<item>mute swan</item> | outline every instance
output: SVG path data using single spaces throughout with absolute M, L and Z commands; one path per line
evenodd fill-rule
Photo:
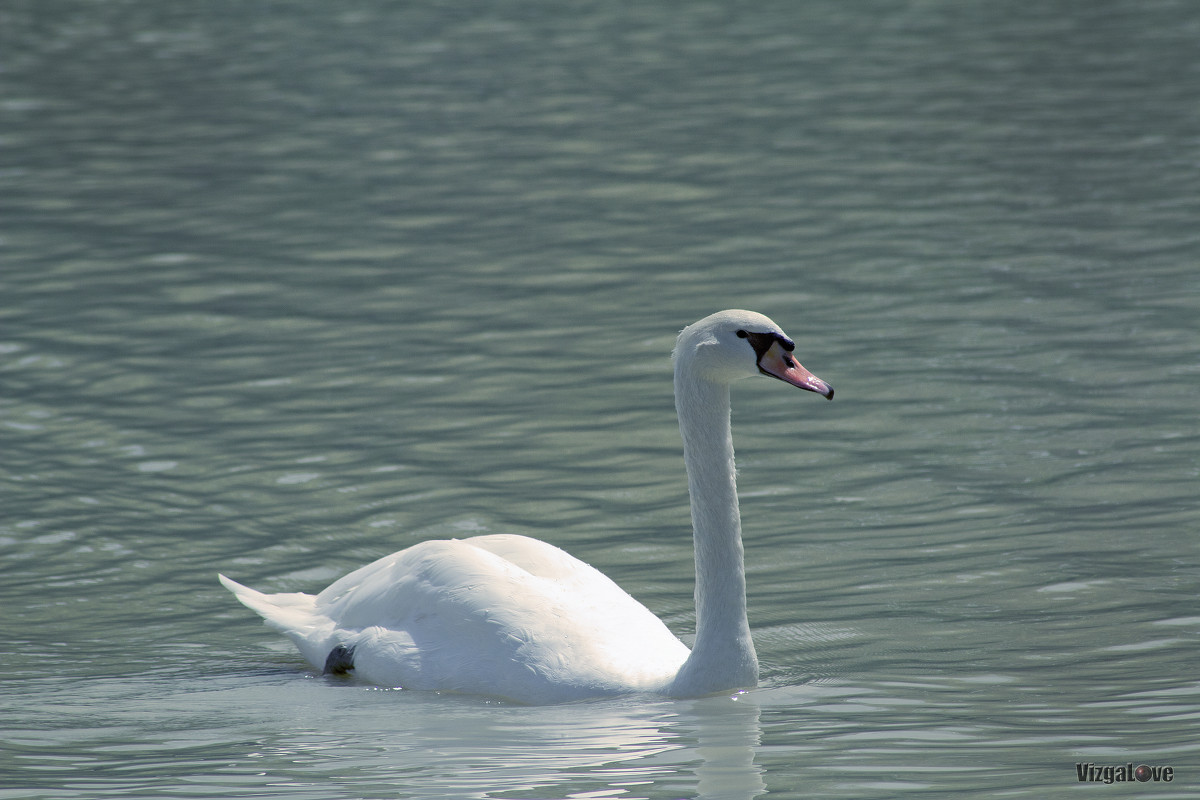
M 689 486 L 696 566 L 696 638 L 691 652 L 658 618 L 599 571 L 550 544 L 520 535 L 485 535 L 461 540 L 425 541 L 371 563 L 338 580 L 316 596 L 300 593 L 264 594 L 219 576 L 236 598 L 290 638 L 313 667 L 332 673 L 348 673 L 376 685 L 480 694 L 536 704 L 638 692 L 690 697 L 755 685 L 759 667 L 747 619 L 744 569 L 730 421 L 730 383 L 761 373 L 832 399 L 833 389 L 791 358 L 794 344 L 772 320 L 751 311 L 728 310 L 704 318 L 681 331 L 674 352 L 674 387 Z

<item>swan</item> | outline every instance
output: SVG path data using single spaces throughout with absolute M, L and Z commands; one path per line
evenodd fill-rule
M 832 399 L 833 389 L 793 359 L 794 342 L 767 316 L 744 310 L 725 310 L 701 319 L 680 332 L 673 355 L 675 397 L 684 450 L 694 534 L 696 633 L 691 651 L 649 610 L 596 569 L 548 543 L 524 536 L 499 534 L 418 543 L 351 572 L 315 596 L 302 593 L 263 594 L 220 575 L 219 580 L 241 602 L 289 637 L 312 666 L 327 673 L 346 674 L 379 686 L 485 695 L 530 704 L 551 704 L 604 696 L 645 692 L 676 697 L 691 697 L 755 686 L 759 667 L 749 628 L 730 418 L 730 384 L 760 373 Z

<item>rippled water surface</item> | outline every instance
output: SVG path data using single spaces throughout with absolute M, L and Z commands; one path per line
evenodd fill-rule
M 1180 1 L 1002 4 L 976 2 L 327 4 L 35 2 L 0 7 L 0 714 L 0 798 L 204 797 L 418 798 L 1089 797 L 1119 790 L 1079 782 L 1076 764 L 1172 766 L 1174 779 L 1124 787 L 1123 797 L 1200 797 L 1199 591 L 1200 381 L 1200 7 Z M 266 590 L 313 591 L 360 564 L 426 538 L 513 531 L 545 538 L 603 569 L 686 638 L 693 628 L 690 537 L 667 354 L 680 327 L 723 306 L 768 313 L 796 338 L 802 361 L 838 389 L 832 404 L 764 380 L 737 387 L 733 396 L 752 627 L 762 664 L 762 686 L 743 694 L 683 701 L 623 699 L 541 708 L 370 687 L 313 675 L 290 647 L 216 585 L 218 570 Z

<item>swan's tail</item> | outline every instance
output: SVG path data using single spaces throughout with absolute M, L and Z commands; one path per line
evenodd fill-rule
M 220 582 L 244 605 L 259 614 L 268 625 L 284 633 L 294 642 L 301 653 L 312 665 L 319 669 L 323 668 L 333 640 L 335 626 L 332 620 L 316 611 L 316 597 L 302 593 L 287 593 L 265 594 L 238 583 L 223 575 L 218 575 Z

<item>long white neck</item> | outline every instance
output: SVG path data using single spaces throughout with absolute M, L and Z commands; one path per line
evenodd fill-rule
M 684 446 L 684 457 L 688 475 L 696 566 L 696 639 L 691 653 L 669 689 L 674 694 L 699 694 L 749 686 L 757 683 L 758 665 L 748 625 L 743 556 L 730 419 L 730 386 L 688 373 L 687 364 L 676 364 L 675 378 L 676 404 Z

